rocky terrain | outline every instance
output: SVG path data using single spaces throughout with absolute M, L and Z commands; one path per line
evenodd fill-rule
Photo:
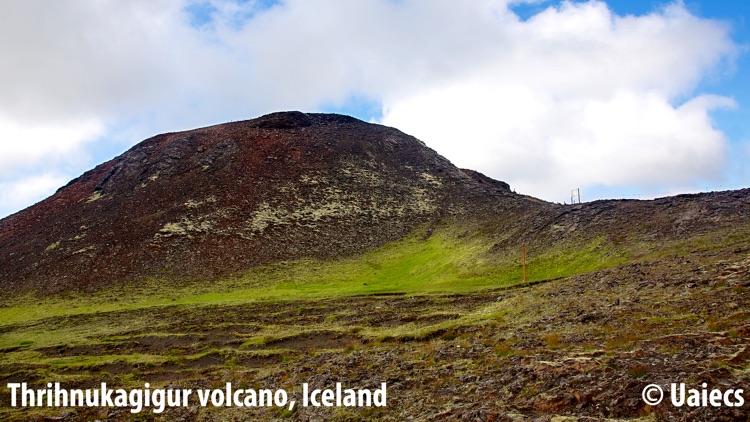
M 362 419 L 506 421 L 621 420 L 729 421 L 750 419 L 750 189 L 661 198 L 652 201 L 612 200 L 572 205 L 553 204 L 513 192 L 507 184 L 455 166 L 417 140 L 392 128 L 369 124 L 345 116 L 288 112 L 185 132 L 155 136 L 76 179 L 43 202 L 0 221 L 0 357 L 0 420 L 358 420 Z M 387 408 L 297 408 L 176 407 L 156 415 L 147 410 L 134 416 L 125 408 L 11 408 L 6 384 L 62 382 L 69 388 L 94 388 L 103 382 L 121 387 L 221 388 L 228 382 L 240 388 L 284 388 L 299 399 L 302 383 L 330 389 L 338 382 L 358 389 L 389 385 Z M 668 399 L 654 407 L 640 399 L 644 386 L 682 382 L 695 389 L 705 382 L 709 389 L 745 388 L 746 404 L 740 407 L 674 407 Z M 528 281 L 521 280 L 520 245 L 528 251 Z
M 295 420 L 353 420 L 376 417 L 388 420 L 548 421 L 559 415 L 582 421 L 637 419 L 695 421 L 748 420 L 748 404 L 740 408 L 675 408 L 666 401 L 654 408 L 641 402 L 641 389 L 653 382 L 667 388 L 671 382 L 686 382 L 695 387 L 705 382 L 713 388 L 748 388 L 750 355 L 750 277 L 747 245 L 732 251 L 703 252 L 647 263 L 639 263 L 538 284 L 469 294 L 417 296 L 392 295 L 309 301 L 275 302 L 203 307 L 175 306 L 139 311 L 52 318 L 4 328 L 4 332 L 50 329 L 62 331 L 93 323 L 117 325 L 117 336 L 93 337 L 84 344 L 37 347 L 33 344 L 19 347 L 12 353 L 38 353 L 37 363 L 0 365 L 1 382 L 38 382 L 65 379 L 70 387 L 95 388 L 102 382 L 125 386 L 160 385 L 187 388 L 222 388 L 227 382 L 246 388 L 285 388 L 299 399 L 301 383 L 307 382 L 319 388 L 331 388 L 338 382 L 361 388 L 376 388 L 382 382 L 388 383 L 388 408 L 340 409 L 299 408 L 291 415 L 278 408 L 173 408 L 160 415 L 140 414 L 138 420 L 277 420 L 283 417 Z M 60 420 L 130 420 L 129 409 L 52 410 L 45 413 Z M 152 361 L 126 361 L 111 356 L 165 356 Z M 10 413 L 20 419 L 42 418 L 29 408 L 26 413 Z M 96 356 L 110 356 L 111 360 L 97 361 Z M 0 402 L 7 409 L 7 395 Z

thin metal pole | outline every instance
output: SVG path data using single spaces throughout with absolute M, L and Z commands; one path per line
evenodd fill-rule
M 523 276 L 523 282 L 526 282 L 527 277 L 526 270 L 526 259 L 525 244 L 522 244 L 522 256 Z

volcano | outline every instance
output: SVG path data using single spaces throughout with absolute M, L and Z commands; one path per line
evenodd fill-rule
M 508 185 L 468 170 L 460 170 L 420 141 L 397 130 L 340 115 L 281 112 L 250 120 L 155 136 L 77 178 L 40 203 L 0 221 L 0 279 L 6 289 L 51 291 L 97 288 L 109 284 L 146 278 L 209 279 L 267 263 L 300 258 L 329 259 L 360 253 L 402 238 L 419 226 L 430 225 L 501 205 L 505 212 L 518 212 L 532 205 L 539 206 L 511 192 Z

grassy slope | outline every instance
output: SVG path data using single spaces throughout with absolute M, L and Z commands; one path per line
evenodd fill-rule
M 432 296 L 441 293 L 468 293 L 479 290 L 521 286 L 520 251 L 489 255 L 493 241 L 480 234 L 470 235 L 446 227 L 426 238 L 422 232 L 361 256 L 335 261 L 299 260 L 258 268 L 243 274 L 209 283 L 178 284 L 161 280 L 151 280 L 135 288 L 126 284 L 93 293 L 77 293 L 47 298 L 24 297 L 8 298 L 0 309 L 0 344 L 7 373 L 13 364 L 41 379 L 75 382 L 91 376 L 79 371 L 106 374 L 102 368 L 108 364 L 126 365 L 144 368 L 174 365 L 185 368 L 207 356 L 225 360 L 223 367 L 233 368 L 237 361 L 266 355 L 291 356 L 282 349 L 276 350 L 272 342 L 308 332 L 326 330 L 343 334 L 355 333 L 358 338 L 377 342 L 395 338 L 429 339 L 436 333 L 449 332 L 461 326 L 482 326 L 512 319 L 514 327 L 551 309 L 540 298 L 536 288 L 523 289 L 517 298 L 504 302 L 491 302 L 466 311 L 444 303 L 444 297 Z M 318 301 L 329 301 L 321 310 L 326 316 L 316 323 L 284 322 L 284 313 L 275 316 L 272 323 L 255 325 L 257 331 L 244 335 L 236 334 L 244 343 L 230 353 L 224 346 L 193 345 L 159 353 L 128 350 L 108 350 L 57 357 L 44 350 L 55 347 L 107 345 L 144 336 L 190 336 L 191 327 L 174 332 L 174 322 L 186 315 L 205 315 L 203 321 L 210 321 L 243 305 L 297 301 L 300 316 L 311 311 L 303 307 Z M 750 230 L 743 228 L 727 233 L 714 233 L 655 246 L 634 243 L 616 248 L 599 237 L 583 245 L 559 244 L 546 251 L 529 250 L 528 281 L 535 282 L 582 274 L 638 260 L 644 262 L 672 256 L 685 256 L 696 251 L 720 250 L 748 243 Z M 402 293 L 407 295 L 433 297 L 434 304 L 417 316 L 436 317 L 435 322 L 405 322 L 392 326 L 367 323 L 367 319 L 355 320 L 359 311 L 339 311 L 331 300 L 380 293 Z M 564 331 L 544 338 L 549 342 L 566 335 Z M 134 380 L 123 374 L 117 378 L 121 385 Z M 208 327 L 222 328 L 225 323 L 217 320 Z M 455 315 L 441 320 L 441 313 Z M 255 350 L 254 346 L 265 345 L 265 350 Z
M 126 283 L 93 293 L 75 292 L 60 296 L 40 298 L 33 295 L 5 298 L 0 305 L 0 326 L 15 326 L 0 335 L 0 349 L 29 345 L 48 346 L 78 342 L 81 338 L 104 336 L 155 324 L 146 316 L 148 310 L 173 306 L 189 307 L 226 306 L 250 303 L 324 299 L 391 293 L 412 295 L 465 293 L 485 289 L 503 288 L 522 284 L 521 250 L 502 254 L 488 254 L 493 241 L 481 235 L 457 234 L 455 230 L 443 229 L 424 239 L 423 233 L 415 233 L 410 237 L 357 257 L 334 261 L 297 260 L 256 268 L 243 274 L 211 282 L 180 283 L 161 280 L 151 280 L 134 285 Z M 685 239 L 655 248 L 636 245 L 615 248 L 599 238 L 582 245 L 559 244 L 548 250 L 539 252 L 530 249 L 527 261 L 527 282 L 533 282 L 556 279 L 613 267 L 633 260 L 646 261 L 671 255 L 680 256 L 694 250 L 708 250 L 747 240 L 749 230 L 741 230 L 731 235 L 715 234 Z M 87 323 L 80 327 L 50 330 L 41 322 L 48 318 L 60 318 L 89 315 Z
M 360 256 L 334 261 L 297 260 L 256 268 L 248 272 L 212 282 L 179 283 L 162 280 L 151 280 L 134 285 L 126 283 L 93 293 L 75 292 L 60 296 L 40 298 L 33 295 L 5 298 L 0 305 L 0 326 L 17 325 L 14 329 L 0 335 L 0 349 L 32 343 L 45 346 L 69 343 L 81 338 L 121 332 L 131 326 L 147 325 L 153 321 L 141 320 L 143 312 L 156 307 L 181 306 L 219 306 L 268 301 L 291 301 L 390 293 L 414 294 L 460 293 L 513 286 L 522 283 L 521 250 L 494 254 L 488 253 L 493 241 L 480 234 L 468 235 L 455 229 L 443 228 L 427 238 L 421 232 Z M 749 230 L 736 230 L 730 234 L 718 233 L 681 240 L 659 246 L 632 244 L 615 248 L 599 237 L 586 244 L 559 244 L 546 251 L 529 250 L 527 281 L 532 282 L 555 279 L 613 267 L 634 260 L 647 261 L 671 255 L 680 256 L 694 250 L 708 250 L 747 241 Z M 52 317 L 67 317 L 92 315 L 87 325 L 75 329 L 55 330 L 39 329 L 38 321 Z M 106 315 L 115 315 L 126 311 L 129 317 L 114 326 Z
M 470 292 L 480 289 L 512 286 L 522 282 L 520 251 L 512 256 L 490 256 L 486 252 L 491 245 L 488 240 L 481 237 L 460 240 L 451 232 L 444 230 L 425 239 L 418 233 L 404 240 L 392 243 L 361 256 L 337 261 L 298 260 L 257 268 L 240 275 L 208 283 L 198 282 L 183 284 L 161 280 L 151 280 L 138 285 L 128 284 L 93 293 L 78 292 L 47 298 L 40 298 L 30 295 L 5 299 L 0 310 L 0 326 L 28 322 L 44 318 L 134 310 L 162 306 L 186 305 L 199 306 L 244 303 L 258 301 L 298 300 L 389 293 L 421 294 Z M 624 255 L 605 247 L 600 239 L 579 248 L 558 248 L 535 255 L 529 254 L 527 280 L 531 282 L 573 275 L 613 266 L 626 261 Z M 6 337 L 0 337 L 0 347 L 11 347 Z

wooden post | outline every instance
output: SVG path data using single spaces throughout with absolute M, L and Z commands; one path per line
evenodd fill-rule
M 523 282 L 526 282 L 527 275 L 526 272 L 526 259 L 525 244 L 522 244 L 522 257 L 523 277 Z

